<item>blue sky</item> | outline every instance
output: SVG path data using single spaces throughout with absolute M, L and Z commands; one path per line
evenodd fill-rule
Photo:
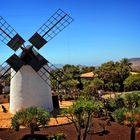
M 0 5 L 0 14 L 22 37 L 26 40 L 28 40 L 45 21 L 59 8 L 60 8 L 66 12 L 75 19 L 71 24 L 52 40 L 42 48 L 39 51 L 43 56 L 51 62 L 55 64 L 72 64 L 79 65 L 77 64 L 86 65 L 99 65 L 110 60 L 117 61 L 123 58 L 140 57 L 140 4 L 139 0 L 11 0 L 1 0 Z M 15 52 L 0 42 L 0 62 L 4 61 Z M 27 41 L 25 45 L 30 44 Z

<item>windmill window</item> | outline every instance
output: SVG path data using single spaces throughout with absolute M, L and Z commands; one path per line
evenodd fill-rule
M 48 21 L 48 22 L 52 22 L 54 20 L 52 16 Z
M 7 41 L 7 37 L 3 37 L 5 38 L 3 39 Z
M 47 31 L 49 29 L 48 25 L 44 25 L 43 28 L 44 31 Z
M 39 29 L 42 31 L 43 31 L 47 28 L 44 26 L 43 26 Z
M 56 14 L 52 17 L 56 19 L 57 19 L 58 15 Z
M 5 27 L 8 28 L 10 26 L 7 24 L 5 24 Z
M 7 31 L 12 31 L 13 30 L 9 25 L 7 28 Z
M 43 76 L 45 73 L 45 71 L 43 71 Z
M 4 30 L 8 29 L 6 27 L 6 26 L 3 25 L 2 28 Z
M 55 32 L 57 34 L 61 31 L 58 29 L 56 29 Z
M 7 30 L 9 26 L 7 24 L 3 25 L 6 27 Z
M 48 31 L 50 29 L 48 25 L 46 25 L 46 27 L 45 31 Z
M 4 38 L 4 33 L 2 33 L 0 34 L 1 36 L 2 37 Z
M 62 30 L 64 29 L 64 26 L 60 26 L 59 29 Z
M 43 73 L 41 73 L 40 76 L 43 77 Z
M 47 39 L 50 40 L 52 38 L 48 33 Z
M 43 73 L 43 69 L 41 68 L 39 72 Z
M 58 12 L 57 14 L 59 18 L 62 18 L 63 17 L 63 13 L 62 12 Z
M 11 39 L 9 38 L 8 38 L 6 39 L 8 43 Z
M 2 18 L 0 22 L 2 23 L 0 24 L 5 24 L 6 23 Z
M 45 66 L 43 67 L 48 71 L 49 71 L 49 67 Z
M 69 18 L 69 16 L 65 16 L 65 17 L 66 22 Z
M 49 24 L 49 27 L 51 27 L 55 24 L 53 22 L 49 22 L 48 26 Z
M 53 25 L 52 21 L 49 25 L 49 27 L 53 27 L 54 23 Z
M 6 41 L 6 39 L 5 34 L 1 34 L 1 38 L 0 38 L 2 41 Z
M 68 22 L 65 22 L 63 23 L 65 27 L 66 26 L 68 25 Z
M 40 71 L 43 71 L 43 68 L 41 68 Z
M 63 20 L 63 24 L 67 23 L 67 20 Z
M 9 33 L 10 37 L 11 35 L 14 36 L 13 32 L 11 30 Z
M 42 30 L 40 33 L 42 37 L 45 33 L 46 32 Z
M 2 18 L 0 15 L 0 23 L 2 19 Z
M 42 76 L 43 80 L 47 80 L 47 79 L 44 75 L 43 78 Z
M 55 32 L 52 31 L 51 36 L 55 36 L 56 35 Z
M 55 24 L 56 24 L 57 21 L 55 20 L 54 19 L 52 23 Z
M 46 25 L 45 24 L 41 27 L 43 31 L 44 29 L 45 31 Z
M 63 12 L 59 9 L 57 12 L 57 14 L 61 14 Z
M 47 77 L 48 80 L 49 77 L 47 72 L 46 71 L 44 75 Z
M 43 73 L 39 71 L 38 73 L 41 77 L 43 74 Z
M 49 24 L 48 26 L 50 29 L 53 25 L 54 24 Z

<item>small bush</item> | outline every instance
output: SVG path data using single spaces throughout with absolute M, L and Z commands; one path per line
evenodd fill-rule
M 101 101 L 98 101 L 94 102 L 94 116 L 98 117 L 102 117 L 104 114 L 103 110 L 104 106 L 104 105 Z
M 38 134 L 32 135 L 28 134 L 22 137 L 20 140 L 65 140 L 66 139 L 66 135 L 62 132 L 58 133 L 52 135 L 48 135 Z
M 65 140 L 66 139 L 66 135 L 62 132 L 52 135 L 46 137 L 48 138 L 46 139 L 51 140 Z
M 126 108 L 120 108 L 116 110 L 115 110 L 112 115 L 116 122 L 118 122 L 122 124 L 122 123 L 125 119 L 125 117 L 124 113 L 128 111 L 128 109 Z
M 46 109 L 42 108 L 34 107 L 31 107 L 27 108 L 18 112 L 16 112 L 16 113 L 12 118 L 12 122 L 11 120 L 12 127 L 16 130 L 18 130 L 20 126 L 22 126 L 30 128 L 32 136 L 34 134 L 34 130 L 37 128 L 39 128 L 39 126 L 43 126 L 44 127 L 46 125 L 50 118 L 50 114 L 49 113 Z

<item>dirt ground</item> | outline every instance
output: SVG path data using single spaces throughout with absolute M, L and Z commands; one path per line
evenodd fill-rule
M 0 128 L 10 128 L 11 126 L 11 117 L 14 116 L 10 113 L 9 113 L 9 103 L 3 103 L 5 104 L 0 104 Z M 6 113 L 3 112 L 2 109 L 1 105 L 5 105 L 4 106 L 7 110 L 8 112 Z
M 106 133 L 101 135 L 101 129 L 99 129 L 97 125 L 99 121 L 100 120 L 95 118 L 93 121 L 94 123 L 94 128 L 88 133 L 87 140 L 130 140 L 130 128 L 125 126 L 120 125 L 114 122 L 112 122 L 112 125 L 106 127 Z M 36 131 L 35 134 L 39 134 L 43 135 L 50 134 L 54 134 L 58 132 L 62 132 L 66 135 L 67 139 L 68 140 L 76 140 L 76 132 L 74 126 L 71 124 L 68 125 L 56 126 L 55 127 L 51 126 L 47 128 L 43 128 L 39 130 L 41 131 Z M 17 132 L 11 129 L 7 129 L 1 128 L 0 131 L 0 139 L 3 140 L 19 140 L 24 136 L 30 133 L 29 129 L 21 129 Z M 136 133 L 136 140 L 140 140 L 140 133 Z
M 94 118 L 93 121 L 93 126 L 89 132 L 87 138 L 87 140 L 130 140 L 130 128 L 119 124 L 114 122 L 111 122 L 111 126 L 106 126 L 106 133 L 102 134 L 102 129 L 99 125 L 99 123 L 105 123 L 105 122 L 97 118 Z M 51 122 L 50 120 L 49 125 L 47 128 L 41 128 L 40 131 L 36 131 L 35 134 L 47 135 L 48 134 L 54 134 L 58 132 L 65 132 L 63 133 L 67 136 L 67 140 L 76 140 L 76 132 L 74 127 L 73 124 L 66 124 L 68 121 L 66 118 L 58 116 L 60 117 L 55 118 L 57 119 L 51 118 Z M 10 125 L 10 119 L 12 116 L 13 115 L 8 112 L 7 113 L 3 113 L 1 107 L 0 108 L 0 140 L 19 140 L 25 135 L 30 133 L 29 129 L 20 129 L 17 133 L 15 130 L 11 129 L 8 128 L 12 127 Z M 60 107 L 62 108 L 70 106 L 73 102 L 66 101 L 65 103 L 64 100 L 62 104 Z M 137 131 L 136 134 L 136 140 L 140 140 L 140 131 Z M 9 104 L 4 104 L 8 111 L 9 109 Z M 59 125 L 61 124 L 65 124 L 65 125 Z
M 9 111 L 9 103 L 3 103 L 5 104 L 0 104 L 0 128 L 10 128 L 11 126 L 11 117 L 13 116 Z M 68 118 L 62 117 L 59 117 L 55 118 L 51 118 L 49 124 L 49 125 L 53 126 L 51 125 L 57 125 L 66 123 L 70 122 L 66 119 Z M 72 105 L 73 101 L 63 101 L 61 105 L 60 103 L 60 108 L 66 108 Z M 9 112 L 4 113 L 2 110 L 2 109 L 1 105 L 5 105 L 4 106 L 7 110 Z

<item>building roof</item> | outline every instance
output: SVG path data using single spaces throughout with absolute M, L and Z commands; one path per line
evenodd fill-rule
M 82 78 L 92 78 L 97 77 L 97 74 L 96 74 L 92 72 L 86 72 L 88 73 L 84 73 L 79 76 Z
M 140 74 L 138 72 L 129 72 L 133 75 Z

